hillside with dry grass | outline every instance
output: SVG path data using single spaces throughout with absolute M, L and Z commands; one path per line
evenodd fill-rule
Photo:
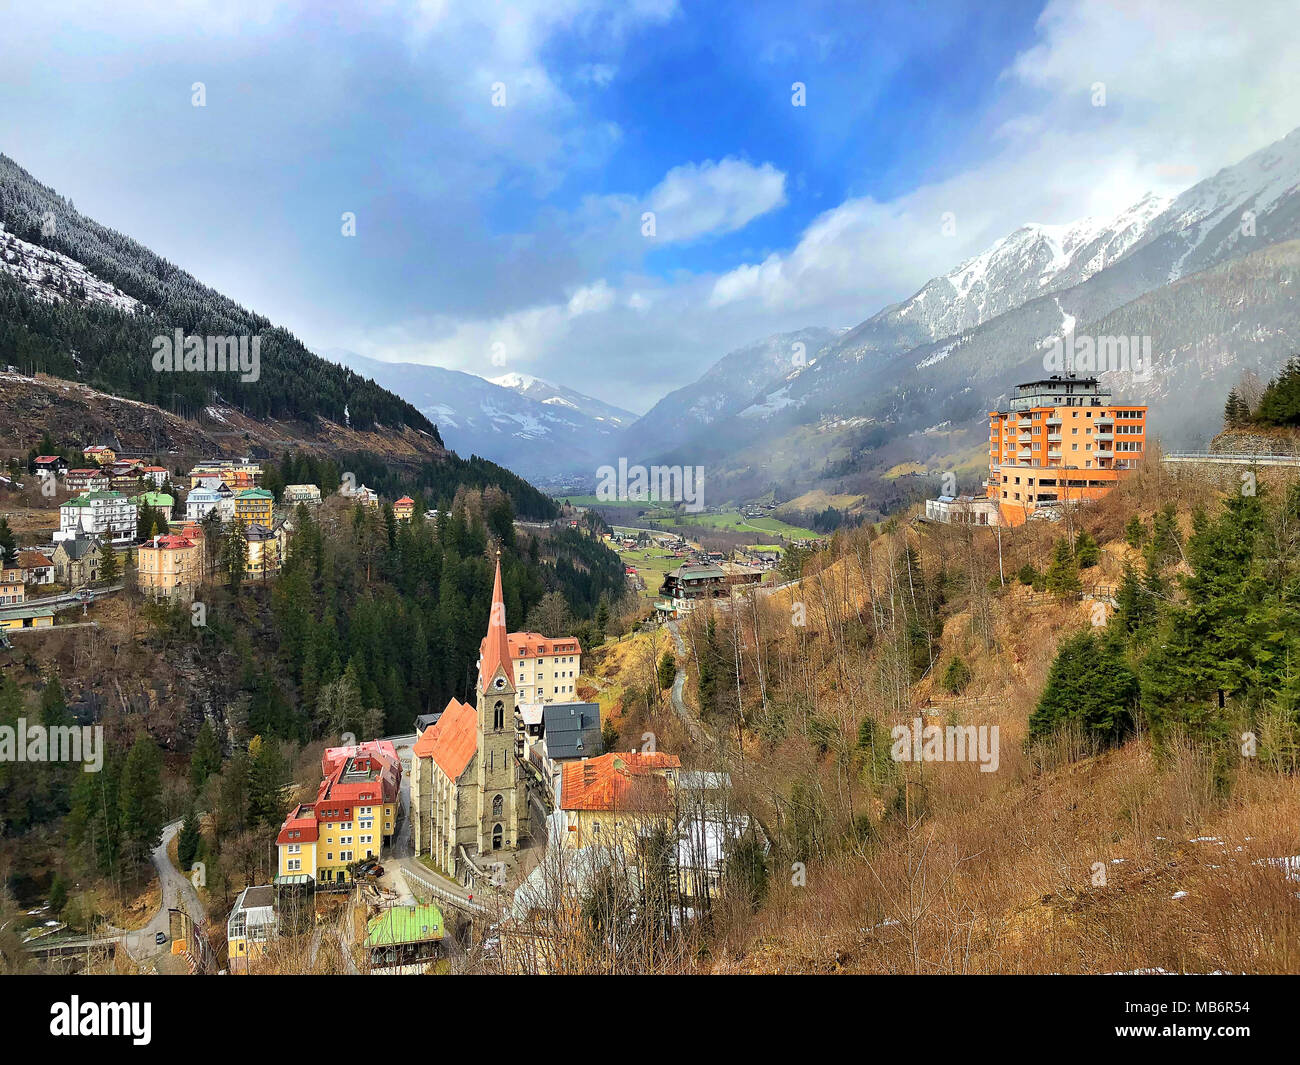
M 1157 462 L 1106 499 L 1058 524 L 1039 522 L 1001 532 L 1001 565 L 996 532 L 904 521 L 842 535 L 807 568 L 799 586 L 725 610 L 695 613 L 686 628 L 690 705 L 698 707 L 714 741 L 687 754 L 689 763 L 731 771 L 739 803 L 771 839 L 765 884 L 749 899 L 733 887 L 715 908 L 704 965 L 718 972 L 1048 973 L 1300 971 L 1300 852 L 1296 714 L 1288 663 L 1277 682 L 1220 680 L 1227 690 L 1181 688 L 1164 658 L 1213 605 L 1205 596 L 1221 512 L 1259 523 L 1249 580 L 1276 584 L 1286 616 L 1296 581 L 1296 486 L 1260 471 L 1258 498 L 1241 500 L 1199 477 L 1172 475 Z M 1031 739 L 1031 726 L 1062 644 L 1083 632 L 1110 640 L 1142 685 L 1122 732 L 1112 739 L 1070 727 Z M 973 761 L 896 761 L 890 729 L 919 719 L 928 725 L 997 729 L 997 755 L 989 772 Z M 1056 595 L 1041 588 L 1059 540 L 1078 543 L 1081 528 L 1101 547 L 1096 563 L 1076 571 L 1080 592 Z M 1267 672 L 1270 640 L 1289 656 L 1289 622 L 1272 619 L 1252 649 L 1255 673 Z M 1140 577 L 1149 547 L 1134 546 L 1133 515 L 1166 537 L 1166 553 Z M 1129 636 L 1133 605 L 1121 590 L 1129 576 L 1158 620 Z M 1029 585 L 1016 578 L 1025 566 L 1039 574 Z M 1245 734 L 1258 746 L 1243 756 Z

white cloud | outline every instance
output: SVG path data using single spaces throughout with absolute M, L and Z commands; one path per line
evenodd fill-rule
M 738 231 L 755 218 L 785 204 L 785 174 L 768 163 L 756 167 L 742 160 L 729 157 L 715 163 L 710 159 L 700 164 L 690 163 L 672 168 L 647 198 L 648 208 L 656 214 L 656 235 L 660 241 L 687 241 L 706 235 L 717 235 Z

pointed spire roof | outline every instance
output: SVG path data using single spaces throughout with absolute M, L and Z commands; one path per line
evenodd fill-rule
M 480 688 L 485 692 L 499 670 L 504 672 L 509 685 L 513 690 L 514 682 L 502 589 L 500 552 L 498 548 L 492 603 L 487 633 L 484 643 L 480 666 Z

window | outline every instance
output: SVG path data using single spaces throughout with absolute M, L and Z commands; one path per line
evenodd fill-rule
M 494 729 L 501 730 L 504 725 L 504 707 L 502 701 L 497 701 L 494 708 Z
M 286 864 L 286 868 L 290 871 L 297 871 L 301 869 L 301 859 L 289 859 Z
M 503 795 L 497 794 L 492 801 L 492 817 L 495 819 L 502 817 L 503 805 Z
M 290 844 L 287 849 L 289 854 L 296 854 L 300 853 L 301 849 L 301 844 Z

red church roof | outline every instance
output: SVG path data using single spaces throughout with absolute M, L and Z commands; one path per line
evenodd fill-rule
M 452 698 L 437 722 L 421 733 L 413 748 L 415 757 L 431 757 L 450 779 L 455 780 L 465 771 L 477 748 L 477 714 L 473 707 Z
M 498 553 L 491 609 L 487 634 L 482 647 L 482 655 L 479 670 L 480 691 L 486 691 L 493 678 L 499 670 L 503 671 L 509 684 L 513 689 L 514 681 L 511 660 L 511 650 L 506 623 L 502 589 L 500 558 Z

